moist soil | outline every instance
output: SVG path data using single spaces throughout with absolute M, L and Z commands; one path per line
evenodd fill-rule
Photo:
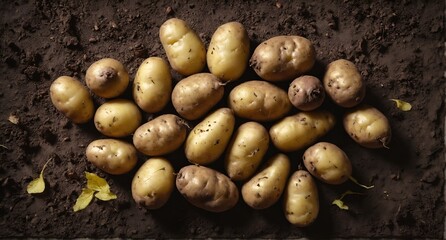
M 316 1 L 153 1 L 23 1 L 2 1 L 0 9 L 0 61 L 0 131 L 0 238 L 39 237 L 72 238 L 79 237 L 102 238 L 120 237 L 135 238 L 314 238 L 443 238 L 445 209 L 444 192 L 445 151 L 444 146 L 444 92 L 445 88 L 444 1 Z M 150 210 L 137 206 L 131 196 L 130 183 L 136 170 L 121 176 L 112 176 L 101 171 L 88 162 L 85 155 L 86 146 L 93 140 L 105 137 L 97 132 L 92 122 L 81 125 L 72 124 L 50 103 L 49 90 L 50 83 L 61 75 L 73 76 L 84 82 L 85 71 L 94 61 L 107 57 L 118 59 L 128 68 L 132 80 L 143 59 L 152 56 L 166 57 L 158 37 L 159 26 L 170 17 L 182 18 L 197 32 L 207 46 L 217 26 L 230 21 L 238 21 L 244 24 L 251 39 L 252 51 L 261 42 L 276 35 L 301 35 L 313 41 L 317 54 L 317 63 L 309 74 L 322 78 L 328 62 L 344 57 L 356 64 L 367 86 L 365 103 L 375 106 L 388 117 L 394 135 L 388 149 L 366 149 L 353 142 L 342 128 L 342 115 L 345 111 L 326 100 L 322 107 L 336 114 L 338 122 L 333 130 L 320 140 L 335 143 L 345 151 L 352 161 L 354 177 L 361 183 L 375 185 L 370 191 L 360 188 L 350 182 L 335 186 L 317 182 L 320 198 L 320 214 L 310 227 L 301 228 L 290 225 L 284 217 L 281 200 L 266 210 L 251 210 L 242 200 L 232 209 L 223 213 L 210 213 L 192 206 L 175 190 L 165 206 L 157 210 Z M 76 213 L 71 209 L 86 183 L 84 171 L 94 172 L 105 178 L 118 198 L 108 202 L 95 200 L 85 209 Z M 45 171 L 46 190 L 42 194 L 29 195 L 26 191 L 27 184 L 38 176 L 47 159 L 51 159 Z M 330 203 L 348 189 L 364 194 L 344 197 L 349 210 L 342 210 Z M 181 149 L 167 156 L 172 162 L 176 171 L 188 164 Z M 226 95 L 237 83 L 260 78 L 249 68 L 243 78 L 226 86 Z M 301 167 L 302 151 L 289 153 L 294 171 Z M 412 110 L 404 112 L 396 108 L 392 98 L 412 103 Z M 170 104 L 161 112 L 154 115 L 144 114 L 145 121 L 162 113 L 175 112 Z M 219 159 L 212 167 L 222 172 L 223 159 Z M 183 78 L 172 70 L 174 83 Z M 94 96 L 96 107 L 106 100 Z M 140 154 L 138 167 L 148 158 Z M 123 98 L 131 98 L 130 86 Z M 286 90 L 289 82 L 278 84 Z M 273 147 L 267 154 L 278 152 Z M 217 107 L 227 106 L 223 100 Z M 9 121 L 11 116 L 19 122 Z M 237 125 L 246 120 L 238 119 Z M 197 122 L 189 122 L 192 128 Z

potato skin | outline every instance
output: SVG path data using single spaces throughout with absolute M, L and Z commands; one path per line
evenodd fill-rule
M 304 227 L 308 226 L 315 221 L 318 215 L 319 211 L 319 199 L 317 187 L 316 183 L 308 172 L 303 170 L 298 170 L 292 174 L 287 184 L 284 194 L 284 203 L 283 207 L 285 216 L 288 221 L 292 224 L 299 227 Z
M 255 209 L 264 209 L 269 207 L 278 201 L 283 191 L 290 172 L 290 162 L 288 157 L 284 154 L 279 153 L 270 158 L 256 175 L 243 185 L 241 192 L 244 200 L 246 204 Z
M 124 174 L 130 172 L 134 168 L 136 164 L 138 159 L 136 150 L 133 145 L 123 141 L 114 139 L 100 139 L 92 142 L 87 146 L 86 151 L 86 156 L 89 162 L 105 172 L 110 174 L 117 175 Z
M 166 114 L 159 116 L 137 128 L 133 136 L 133 143 L 137 150 L 146 155 L 153 156 L 158 156 L 173 152 L 182 145 L 186 138 L 187 130 L 187 126 L 184 120 L 173 114 Z
M 239 193 L 235 184 L 225 175 L 215 170 L 202 166 L 190 165 L 182 168 L 177 175 L 176 182 L 176 186 L 179 192 L 185 197 L 188 202 L 197 207 L 212 212 L 221 212 L 226 211 L 234 207 L 237 203 L 239 199 Z
M 286 117 L 273 125 L 270 129 L 269 133 L 270 133 L 271 140 L 276 147 L 282 151 L 287 152 L 296 151 L 314 143 L 318 139 L 330 131 L 335 126 L 335 118 L 333 114 L 325 110 L 316 110 L 308 112 L 301 112 L 291 116 Z
M 256 121 L 270 121 L 278 119 L 288 113 L 292 106 L 286 92 L 280 88 L 268 82 L 255 80 L 242 83 L 235 87 L 229 94 L 228 104 L 234 111 L 237 116 Z
M 296 78 L 290 85 L 288 91 L 288 95 L 289 99 L 293 106 L 300 110 L 305 111 L 309 111 L 314 110 L 320 106 L 321 106 L 325 98 L 325 91 L 323 86 L 320 80 L 313 76 L 306 75 Z
M 314 65 L 316 57 L 316 52 L 312 43 L 306 38 L 299 36 L 276 36 L 265 41 L 259 44 L 255 50 L 250 60 L 250 65 L 261 78 L 268 81 L 281 81 L 293 79 L 302 74 L 310 70 Z
M 64 116 L 74 123 L 79 124 L 88 122 L 92 118 L 94 114 L 94 106 L 91 95 L 89 93 L 86 87 L 74 78 L 67 76 L 61 76 L 56 79 L 50 86 L 50 97 L 53 104 L 57 110 L 64 114 Z
M 363 147 L 375 149 L 378 148 L 388 147 L 391 140 L 392 134 L 390 125 L 388 120 L 385 115 L 375 108 L 371 106 L 364 104 L 350 110 L 344 115 L 343 120 L 344 129 L 351 138 Z
M 247 67 L 250 48 L 250 40 L 247 32 L 242 24 L 238 22 L 229 22 L 218 27 L 211 39 L 207 53 L 207 64 L 210 72 L 225 82 L 239 79 L 242 75 Z
M 365 90 L 365 85 L 359 72 L 354 63 L 344 59 L 340 59 L 330 63 L 327 67 L 326 72 L 324 76 L 323 82 L 325 90 L 328 96 L 338 105 L 345 108 L 349 108 L 353 107 L 357 105 L 362 101 L 365 96 L 366 88 Z
M 129 76 L 127 71 L 125 67 L 118 60 L 111 58 L 105 58 L 99 60 L 95 62 L 88 68 L 86 72 L 85 79 L 87 85 L 90 90 L 100 97 L 107 98 L 113 98 L 118 96 L 122 94 L 126 89 L 129 83 Z

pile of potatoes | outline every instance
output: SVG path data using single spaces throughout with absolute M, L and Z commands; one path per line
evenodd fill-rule
M 361 146 L 368 148 L 379 148 L 388 146 L 391 138 L 391 130 L 387 118 L 376 108 L 361 103 L 365 95 L 365 84 L 356 66 L 348 60 L 340 59 L 330 63 L 322 80 L 306 74 L 312 69 L 316 59 L 316 52 L 310 40 L 300 36 L 277 36 L 260 43 L 250 56 L 250 38 L 243 25 L 237 22 L 226 23 L 216 29 L 207 48 L 200 38 L 183 20 L 172 18 L 160 25 L 159 37 L 166 54 L 168 62 L 158 57 L 150 57 L 142 62 L 132 82 L 126 69 L 119 61 L 109 58 L 102 59 L 92 64 L 85 73 L 86 88 L 79 80 L 66 76 L 58 77 L 50 87 L 51 100 L 55 107 L 74 123 L 81 124 L 94 119 L 94 124 L 98 131 L 108 138 L 92 141 L 86 149 L 86 158 L 96 167 L 110 174 L 127 174 L 136 166 L 138 161 L 138 152 L 149 157 L 134 174 L 131 189 L 136 204 L 152 209 L 160 208 L 166 203 L 175 187 L 191 205 L 213 212 L 224 212 L 235 206 L 241 197 L 248 206 L 254 209 L 265 209 L 276 203 L 282 198 L 284 215 L 291 224 L 302 227 L 309 225 L 317 218 L 319 210 L 318 190 L 315 179 L 328 184 L 340 184 L 348 180 L 352 173 L 351 163 L 345 152 L 332 143 L 317 141 L 337 125 L 335 117 L 329 110 L 321 108 L 326 96 L 336 104 L 346 109 L 342 122 L 346 133 Z M 167 155 L 182 148 L 189 164 L 181 169 L 174 169 Z M 287 153 L 305 150 L 302 159 L 306 169 L 291 169 L 290 160 Z M 240 79 L 248 67 L 252 68 L 259 78 L 254 80 Z M 90 92 L 108 100 L 95 110 Z M 133 100 L 119 98 L 128 87 L 132 88 Z M 185 77 L 176 83 L 172 81 L 171 68 Z M 220 159 L 224 162 L 224 169 L 213 169 L 209 165 Z M 175 111 L 165 114 L 159 114 L 165 107 L 171 101 Z M 141 111 L 155 115 L 153 119 L 143 123 Z M 236 83 L 224 100 L 227 82 Z M 279 88 L 279 82 L 289 82 L 289 89 Z M 274 154 L 264 159 L 269 148 Z M 132 144 L 125 141 L 129 135 L 133 140 Z M 206 65 L 210 72 L 204 72 Z M 199 123 L 191 125 L 194 120 Z

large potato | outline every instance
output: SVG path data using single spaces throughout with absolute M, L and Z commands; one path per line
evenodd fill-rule
M 231 81 L 239 79 L 244 72 L 248 63 L 248 60 L 250 48 L 250 40 L 247 32 L 242 24 L 238 22 L 230 22 L 225 24 L 224 24 L 217 28 L 212 37 L 207 52 L 207 64 L 210 72 L 218 77 L 223 81 Z
M 125 67 L 117 60 L 110 58 L 105 58 L 97 61 L 92 64 L 86 71 L 85 80 L 88 87 L 90 89 L 97 95 L 104 98 L 111 98 L 116 97 L 122 94 L 126 89 L 129 83 L 129 76 L 127 71 Z
M 154 113 L 162 110 L 169 101 L 172 89 L 172 80 L 168 64 L 162 59 L 158 57 L 152 57 L 145 59 L 138 69 L 133 84 L 133 97 L 136 104 L 144 111 L 150 113 Z
M 172 68 L 179 73 L 186 76 L 200 72 L 206 66 L 206 52 L 204 44 L 197 34 L 189 27 L 185 21 L 177 18 L 171 18 L 163 23 L 160 27 L 159 34 L 160 40 L 165 51 Z
M 222 99 L 224 92 L 224 87 L 217 77 L 209 73 L 198 73 L 181 80 L 175 86 L 172 92 L 172 103 L 177 112 L 186 119 L 191 120 L 195 120 L 203 116 Z
M 137 162 L 137 152 L 133 145 L 123 141 L 114 139 L 100 139 L 92 142 L 87 146 L 86 153 L 87 160 L 100 169 L 110 174 L 117 175 L 127 173 L 132 170 L 135 166 Z
M 323 86 L 320 80 L 313 76 L 306 75 L 296 78 L 290 85 L 288 91 L 288 96 L 292 104 L 298 109 L 304 111 L 309 111 L 314 110 L 321 106 L 325 98 L 325 91 Z
M 186 158 L 192 163 L 203 165 L 210 164 L 221 156 L 225 149 L 231 137 L 235 123 L 235 118 L 231 109 L 227 108 L 220 108 L 208 116 L 194 127 L 188 136 L 185 145 L 185 150 Z
M 186 139 L 187 125 L 182 119 L 175 115 L 171 114 L 165 114 L 160 116 L 159 116 L 137 128 L 133 136 L 133 143 L 137 150 L 149 156 L 160 156 L 172 152 L 180 147 Z
M 228 175 L 232 180 L 239 181 L 248 179 L 254 174 L 267 150 L 269 145 L 269 135 L 265 127 L 258 123 L 254 122 L 248 122 L 241 125 L 234 134 L 231 141 L 228 146 L 225 161 L 225 168 Z
M 333 114 L 325 110 L 316 110 L 309 112 L 301 112 L 291 116 L 286 117 L 273 125 L 270 129 L 270 134 L 271 140 L 276 147 L 281 150 L 287 152 L 296 151 L 314 143 L 316 140 L 324 135 L 334 127 L 335 123 L 335 118 Z
M 237 204 L 239 197 L 239 193 L 235 184 L 225 175 L 217 171 L 203 166 L 190 165 L 182 168 L 177 175 L 176 182 L 176 186 L 179 191 L 192 205 L 205 210 L 213 212 L 221 212 L 229 210 Z
M 289 112 L 292 106 L 289 100 L 287 93 L 282 89 L 270 83 L 263 81 L 253 81 L 245 82 L 237 86 L 230 92 L 228 102 L 230 108 L 234 110 L 235 114 L 240 117 L 258 121 L 269 121 L 279 119 Z
M 278 201 L 283 191 L 290 172 L 290 162 L 288 157 L 284 154 L 279 153 L 270 158 L 258 173 L 243 185 L 241 192 L 244 200 L 249 206 L 255 209 L 264 209 L 269 207 Z
M 88 122 L 93 116 L 94 112 L 94 105 L 91 97 L 86 87 L 77 80 L 71 77 L 67 76 L 61 76 L 52 83 L 50 87 L 50 97 L 52 102 L 56 109 L 62 113 L 69 119 L 73 122 L 77 124 L 84 123 Z
M 270 81 L 277 81 L 290 80 L 310 70 L 314 65 L 316 57 L 316 53 L 313 44 L 307 39 L 300 36 L 276 36 L 265 41 L 259 44 L 255 50 L 250 60 L 250 65 L 262 79 Z

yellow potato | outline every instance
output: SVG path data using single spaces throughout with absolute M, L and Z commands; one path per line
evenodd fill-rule
M 126 89 L 129 83 L 129 76 L 127 71 L 120 61 L 110 58 L 105 58 L 95 62 L 87 69 L 85 79 L 88 88 L 92 90 L 96 95 L 105 98 L 113 98 L 118 96 L 122 94 Z

